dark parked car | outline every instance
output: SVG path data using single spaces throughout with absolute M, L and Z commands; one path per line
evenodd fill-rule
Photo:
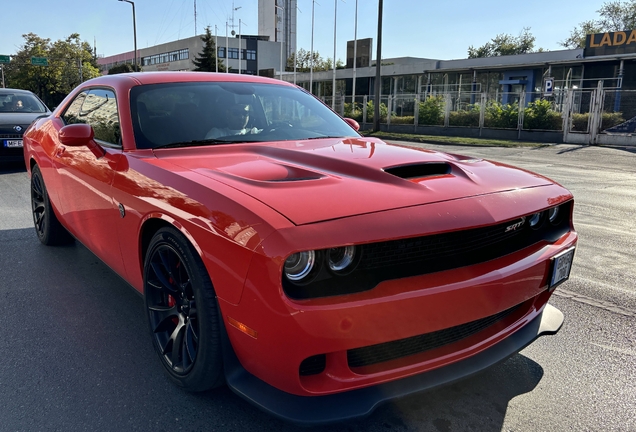
M 0 89 L 0 162 L 9 161 L 20 161 L 24 160 L 23 153 L 23 143 L 22 136 L 27 127 L 37 118 L 51 113 L 46 106 L 36 95 L 29 91 L 17 89 Z

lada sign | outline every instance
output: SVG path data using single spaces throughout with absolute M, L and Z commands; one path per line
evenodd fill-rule
M 585 57 L 608 55 L 636 53 L 636 30 L 628 30 L 624 31 L 591 34 L 586 35 L 586 44 L 584 52 Z

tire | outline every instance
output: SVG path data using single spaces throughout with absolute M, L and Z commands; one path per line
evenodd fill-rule
M 36 233 L 41 243 L 51 246 L 72 243 L 74 240 L 67 230 L 62 226 L 55 214 L 51 205 L 41 172 L 36 164 L 32 169 L 31 178 L 31 200 L 32 212 Z
M 223 384 L 224 380 L 219 322 L 219 310 L 211 280 L 200 258 L 186 238 L 174 228 L 167 227 L 159 230 L 151 240 L 144 264 L 144 295 L 148 322 L 154 347 L 166 371 L 173 382 L 188 391 L 197 392 L 209 390 Z

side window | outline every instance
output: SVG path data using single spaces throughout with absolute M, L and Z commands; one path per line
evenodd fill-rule
M 121 146 L 121 135 L 118 112 L 115 94 L 112 90 L 104 89 L 91 89 L 85 99 L 80 112 L 79 117 L 85 119 L 84 122 L 90 124 L 93 128 L 95 135 L 95 139 L 108 143 Z
M 82 91 L 84 92 L 79 93 L 66 110 L 62 117 L 66 124 L 85 123 L 80 117 L 81 108 L 87 96 L 87 91 Z

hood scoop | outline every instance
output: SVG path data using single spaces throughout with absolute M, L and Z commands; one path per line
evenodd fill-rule
M 451 173 L 451 165 L 447 163 L 439 162 L 433 163 L 425 163 L 402 165 L 388 168 L 384 168 L 384 171 L 397 177 L 408 180 L 425 178 L 430 177 L 444 176 Z
M 220 173 L 243 179 L 247 181 L 264 182 L 295 182 L 311 180 L 316 180 L 324 177 L 324 175 L 304 168 L 288 165 L 284 163 L 277 163 L 265 160 L 257 159 L 252 160 L 242 161 L 227 166 L 218 168 Z

